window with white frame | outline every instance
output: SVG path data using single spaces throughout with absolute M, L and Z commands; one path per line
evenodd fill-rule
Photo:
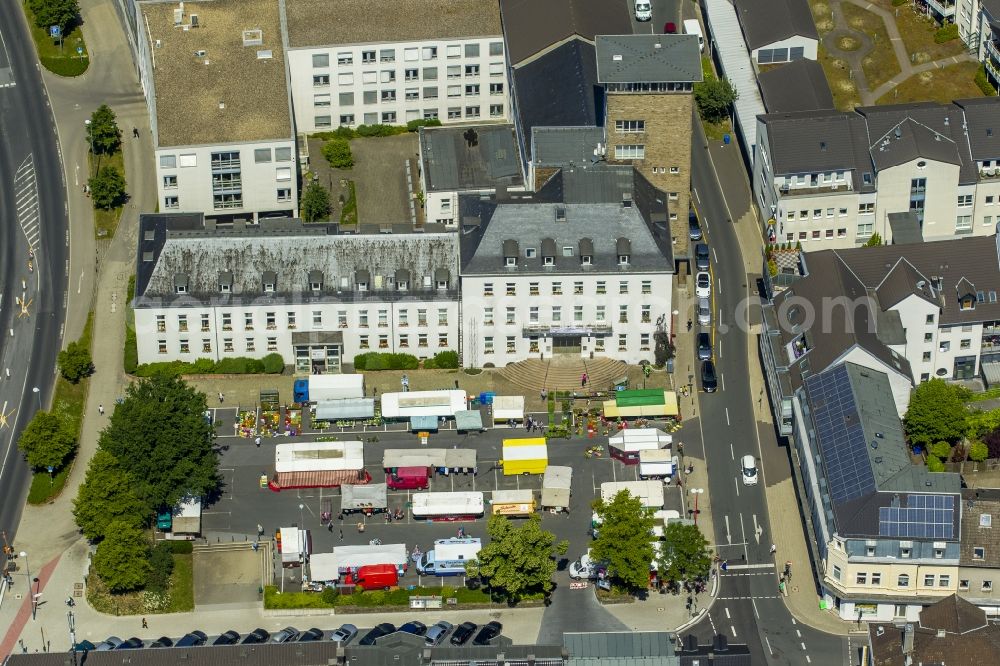
M 615 120 L 615 128 L 618 133 L 641 133 L 645 132 L 645 120 L 623 120 Z
M 645 159 L 645 145 L 615 145 L 615 160 L 641 159 Z

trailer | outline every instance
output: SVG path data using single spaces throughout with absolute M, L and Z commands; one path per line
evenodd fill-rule
M 173 513 L 173 518 L 172 533 L 175 538 L 192 538 L 200 534 L 201 528 L 202 506 L 202 502 L 200 498 L 189 498 L 179 502 Z
M 533 491 L 529 489 L 521 490 L 501 490 L 493 491 L 490 505 L 492 515 L 503 515 L 511 517 L 526 517 L 531 515 L 536 507 Z
M 543 474 L 548 464 L 547 446 L 545 437 L 534 438 L 504 439 L 500 464 L 503 468 L 503 475 L 532 474 Z
M 482 492 L 423 492 L 412 495 L 412 512 L 413 518 L 437 521 L 447 521 L 473 519 L 482 517 L 484 513 L 484 496 Z
M 383 419 L 394 419 L 403 420 L 423 416 L 454 418 L 456 412 L 467 409 L 467 396 L 463 390 L 439 390 L 435 391 L 394 392 L 384 393 L 381 398 L 381 415 Z
M 664 500 L 663 484 L 657 481 L 627 481 L 625 482 L 606 482 L 601 484 L 601 497 L 606 502 L 611 502 L 618 493 L 624 490 L 629 492 L 632 496 L 640 499 L 644 507 L 659 510 L 663 508 Z
M 387 483 L 366 485 L 346 484 L 341 486 L 341 512 L 347 514 L 362 513 L 369 516 L 387 511 Z
M 310 531 L 295 527 L 279 528 L 276 534 L 276 544 L 281 556 L 282 567 L 299 567 L 308 559 L 312 545 Z
M 541 495 L 541 507 L 556 511 L 568 510 L 571 493 L 572 468 L 567 466 L 548 466 L 543 477 Z
M 673 455 L 670 449 L 658 449 L 654 450 L 644 450 L 639 452 L 639 477 L 644 480 L 651 479 L 669 480 L 675 473 L 677 465 L 677 456 Z
M 375 398 L 362 398 L 349 398 L 330 400 L 317 401 L 313 415 L 313 421 L 331 421 L 368 419 L 373 417 L 375 413 Z
M 609 451 L 611 457 L 620 461 L 627 465 L 634 465 L 639 463 L 639 454 L 644 451 L 652 451 L 669 447 L 672 443 L 672 436 L 665 433 L 655 428 L 636 428 L 623 430 L 618 434 L 609 438 Z
M 275 474 L 268 484 L 271 490 L 329 487 L 335 487 L 346 484 L 366 484 L 372 479 L 364 469 L 363 454 L 363 444 L 359 441 L 348 441 L 344 442 L 297 442 L 277 445 L 275 452 Z

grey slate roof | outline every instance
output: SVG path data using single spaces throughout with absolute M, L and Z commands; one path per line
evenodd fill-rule
M 900 257 L 875 288 L 875 292 L 882 310 L 891 308 L 911 295 L 915 295 L 935 305 L 936 300 L 928 277 L 923 275 L 904 257 Z
M 524 185 L 513 125 L 482 125 L 453 127 L 421 128 L 419 138 L 422 164 L 428 191 L 453 191 L 494 189 L 498 185 L 515 187 Z
M 1000 159 L 1000 121 L 996 102 L 991 98 L 975 98 L 977 99 L 957 100 L 954 103 L 963 109 L 967 126 L 967 130 L 970 141 L 972 158 L 977 161 Z M 996 0 L 996 10 L 1000 12 L 1000 0 Z M 1000 19 L 1000 14 L 993 15 Z
M 509 62 L 516 68 L 524 61 L 552 46 L 563 42 L 575 36 L 592 42 L 598 34 L 627 34 L 631 32 L 630 10 L 625 3 L 600 0 L 499 0 Z
M 704 79 L 697 36 L 684 34 L 629 34 L 625 35 L 601 35 L 596 38 L 596 52 L 598 81 L 602 83 L 644 83 L 699 82 Z
M 784 175 L 838 170 L 873 171 L 868 153 L 868 139 L 863 120 L 855 117 L 851 114 L 831 110 L 759 115 L 766 126 L 774 175 Z
M 604 128 L 595 126 L 573 127 L 548 127 L 536 126 L 531 129 L 530 155 L 536 167 L 563 167 L 572 164 L 587 164 L 592 161 L 598 144 L 604 142 Z
M 796 36 L 819 39 L 807 0 L 733 0 L 748 47 L 754 49 Z
M 259 228 L 234 229 L 206 228 L 200 223 L 200 215 L 142 215 L 140 222 L 140 240 L 137 261 L 136 306 L 141 307 L 158 298 L 175 298 L 176 276 L 184 276 L 187 283 L 185 298 L 205 301 L 209 299 L 238 301 L 247 299 L 304 297 L 333 300 L 369 298 L 445 297 L 435 287 L 423 292 L 424 277 L 434 279 L 442 268 L 449 271 L 449 290 L 457 290 L 458 241 L 454 234 L 391 234 L 347 235 L 337 234 L 335 225 L 303 225 L 298 221 L 264 221 Z M 406 270 L 411 281 L 406 292 L 397 292 L 391 284 L 399 270 Z M 310 276 L 313 271 L 321 271 L 325 280 L 319 293 L 310 291 Z M 231 280 L 231 292 L 222 294 L 219 284 Z M 263 287 L 269 280 L 275 284 L 275 292 L 265 294 Z M 358 282 L 368 282 L 368 292 L 355 291 Z
M 834 103 L 830 89 L 821 65 L 817 61 L 806 58 L 802 58 L 761 73 L 757 77 L 765 108 L 768 113 L 782 113 L 834 109 Z
M 675 654 L 673 637 L 669 632 L 639 631 L 637 632 L 605 632 L 563 633 L 563 642 L 572 658 L 570 664 L 577 663 L 580 657 L 585 656 L 589 659 L 607 660 L 600 663 L 619 664 L 623 660 L 638 658 L 671 657 Z M 657 664 L 658 662 L 643 662 Z
M 892 233 L 892 240 L 893 244 L 906 244 L 923 242 L 922 230 L 919 217 L 917 211 L 906 211 L 889 213 L 888 218 L 890 229 Z

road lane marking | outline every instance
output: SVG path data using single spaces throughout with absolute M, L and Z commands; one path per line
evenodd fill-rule
M 726 407 L 725 410 L 726 416 L 727 426 L 730 425 L 730 419 L 728 409 L 728 407 Z
M 766 635 L 765 637 L 765 641 L 767 645 L 769 653 L 773 656 L 774 652 L 770 644 L 769 639 Z
M 693 189 L 692 191 L 698 204 L 701 204 L 701 200 L 699 195 L 697 189 Z
M 727 619 L 731 619 L 730 611 L 728 607 L 724 607 L 726 608 L 724 609 L 727 617 Z
M 717 264 L 718 263 L 717 254 L 715 248 L 712 249 L 712 250 L 714 262 Z
M 720 375 L 720 380 L 721 386 L 723 391 L 725 391 L 725 385 L 724 376 L 721 372 Z M 727 421 L 728 419 L 728 408 L 727 410 Z
M 758 610 L 756 606 L 755 600 L 752 596 L 751 599 L 751 603 L 753 607 L 754 611 L 754 613 L 757 619 L 760 619 L 760 616 Z
M 730 544 L 732 543 L 731 538 L 728 515 L 725 515 L 724 518 L 726 527 L 726 531 L 727 543 Z
M 801 631 L 797 629 L 796 630 L 797 637 L 801 638 Z
M 731 441 L 730 445 L 731 453 L 731 457 L 734 461 L 735 459 L 734 447 Z
M 739 478 L 735 476 L 734 480 L 736 487 L 736 494 L 738 498 L 739 496 Z
M 803 652 L 804 651 L 807 649 L 804 643 L 805 642 L 800 642 Z
M 737 636 L 737 633 L 734 626 L 731 623 L 730 628 L 731 632 L 734 638 L 738 637 Z

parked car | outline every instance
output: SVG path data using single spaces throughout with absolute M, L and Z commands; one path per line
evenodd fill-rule
M 257 628 L 245 636 L 240 643 L 245 645 L 252 644 L 262 644 L 267 642 L 270 638 L 270 633 L 262 628 Z
M 710 298 L 711 292 L 711 275 L 706 271 L 699 271 L 696 275 L 695 294 L 697 298 Z
M 190 647 L 201 646 L 206 643 L 208 638 L 206 634 L 199 630 L 194 630 L 184 636 L 175 643 L 174 647 Z
M 713 356 L 711 338 L 710 333 L 702 332 L 697 334 L 697 351 L 699 360 L 710 360 Z
M 234 630 L 228 630 L 220 635 L 220 636 L 213 641 L 212 645 L 230 645 L 237 644 L 240 639 L 240 634 Z
M 699 325 L 704 326 L 711 326 L 711 306 L 708 298 L 699 298 L 696 306 L 697 320 Z
M 75 652 L 87 652 L 94 651 L 97 647 L 91 642 L 87 640 L 82 640 L 75 644 Z
M 395 632 L 396 630 L 395 626 L 389 623 L 382 623 L 377 625 L 372 629 L 359 641 L 359 645 L 374 645 L 377 639 Z
M 304 631 L 297 637 L 296 642 L 308 642 L 322 640 L 324 637 L 324 632 L 317 628 L 311 628 L 305 631 Z
M 472 636 L 478 627 L 478 624 L 467 621 L 459 625 L 454 631 L 450 640 L 450 644 L 458 646 L 465 644 Z
M 446 621 L 439 621 L 427 630 L 425 637 L 425 645 L 429 647 L 434 647 L 441 643 L 442 641 L 453 628 L 452 624 Z
M 400 626 L 398 631 L 412 634 L 418 636 L 424 636 L 427 631 L 426 625 L 418 621 L 410 621 Z
M 497 621 L 491 621 L 481 628 L 473 641 L 474 645 L 483 646 L 489 645 L 491 641 L 501 634 L 502 630 L 502 624 Z
M 358 630 L 356 626 L 352 624 L 343 624 L 331 634 L 331 641 L 338 642 L 343 645 L 347 645 L 356 637 Z
M 664 34 L 677 34 L 677 28 L 675 22 L 666 22 L 664 25 L 664 31 L 663 29 Z
M 696 270 L 701 271 L 708 271 L 710 267 L 710 253 L 708 245 L 701 243 L 697 243 L 695 247 L 695 252 Z
M 109 636 L 106 640 L 96 646 L 95 651 L 108 651 L 116 649 L 123 643 L 121 638 L 114 636 Z
M 149 647 L 152 648 L 173 647 L 173 641 L 170 637 L 162 636 L 151 643 Z
M 746 455 L 742 457 L 741 465 L 742 469 L 742 477 L 744 485 L 757 485 L 758 477 L 756 461 L 752 455 Z
M 689 236 L 691 240 L 697 241 L 702 239 L 703 234 L 696 216 L 693 212 L 689 214 Z
M 140 639 L 136 637 L 132 637 L 122 642 L 116 649 L 118 650 L 131 649 L 140 649 L 146 646 L 145 645 L 144 642 Z
M 710 393 L 716 391 L 718 385 L 716 371 L 714 364 L 710 359 L 702 362 L 701 371 L 702 387 L 704 391 Z
M 299 632 L 296 628 L 289 626 L 272 635 L 271 638 L 272 642 L 277 643 L 281 643 L 292 642 L 298 636 Z

